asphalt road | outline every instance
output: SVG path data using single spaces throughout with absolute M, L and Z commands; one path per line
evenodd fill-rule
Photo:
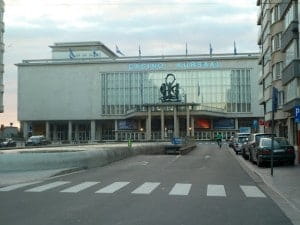
M 184 156 L 168 155 L 142 155 L 125 159 L 107 166 L 55 178 L 24 186 L 8 186 L 0 189 L 0 224 L 7 225 L 41 225 L 56 224 L 71 225 L 75 224 L 128 225 L 271 225 L 291 225 L 290 221 L 272 200 L 248 175 L 240 166 L 234 157 L 224 145 L 221 150 L 215 144 L 201 143 L 197 148 L 189 154 Z

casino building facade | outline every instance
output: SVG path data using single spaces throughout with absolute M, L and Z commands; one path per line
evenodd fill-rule
M 52 59 L 24 60 L 18 64 L 18 116 L 25 138 L 31 135 L 44 135 L 52 141 L 97 141 L 114 140 L 119 141 L 131 139 L 136 140 L 161 140 L 177 137 L 192 136 L 199 140 L 208 140 L 213 139 L 217 132 L 222 132 L 224 138 L 228 138 L 235 133 L 242 129 L 260 130 L 259 121 L 263 116 L 263 111 L 258 102 L 258 53 L 232 54 L 184 55 L 120 57 L 100 42 L 72 42 L 68 43 L 55 43 L 52 47 Z M 169 101 L 162 101 L 163 91 L 163 83 L 170 88 L 164 93 L 176 93 L 178 99 Z

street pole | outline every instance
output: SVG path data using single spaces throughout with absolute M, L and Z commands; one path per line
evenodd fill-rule
M 271 175 L 272 177 L 274 172 L 273 165 L 273 159 L 274 143 L 274 134 L 273 136 L 274 132 L 274 127 L 275 129 L 274 124 L 274 108 L 272 111 L 272 126 L 271 131 L 272 135 L 271 144 Z
M 273 170 L 273 166 L 274 150 L 274 138 L 275 128 L 274 119 L 274 115 L 277 110 L 278 106 L 278 91 L 274 86 L 272 89 L 272 121 L 271 136 L 272 134 L 271 141 L 271 175 L 272 177 L 274 172 Z

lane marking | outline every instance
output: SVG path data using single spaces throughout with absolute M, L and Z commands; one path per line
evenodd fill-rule
M 213 196 L 222 197 L 226 197 L 226 193 L 225 190 L 224 185 L 213 185 L 209 184 L 207 187 L 207 196 Z
M 154 182 L 147 182 L 143 184 L 132 192 L 132 194 L 149 194 L 156 188 L 160 185 L 160 183 Z
M 246 186 L 240 185 L 240 187 L 244 193 L 246 197 L 262 198 L 266 198 L 266 196 L 260 189 L 255 186 Z
M 18 184 L 11 185 L 6 187 L 0 188 L 1 193 L 2 192 L 5 192 L 13 190 L 27 186 L 38 183 L 42 182 L 41 181 L 38 181 L 34 182 L 30 182 Z
M 77 185 L 67 188 L 59 192 L 68 193 L 78 193 L 78 192 L 88 188 L 97 184 L 101 182 L 84 182 L 82 183 L 81 183 Z
M 170 192 L 169 195 L 178 195 L 183 196 L 188 195 L 191 188 L 192 184 L 186 184 L 180 183 L 176 183 L 175 185 Z
M 26 192 L 41 192 L 57 187 L 71 182 L 65 181 L 58 181 L 56 182 L 51 183 L 44 185 L 40 186 L 30 189 L 26 190 Z
M 96 193 L 113 193 L 124 187 L 130 183 L 131 182 L 115 182 L 95 192 Z

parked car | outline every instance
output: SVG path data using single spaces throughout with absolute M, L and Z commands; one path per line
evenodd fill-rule
M 253 161 L 253 152 L 255 152 L 261 138 L 266 138 L 270 137 L 275 136 L 275 134 L 265 133 L 253 133 L 252 135 L 251 133 L 248 139 L 247 143 L 244 144 L 242 148 L 242 155 L 244 159 L 249 159 L 252 163 Z
M 289 144 L 289 143 L 285 138 L 281 137 L 274 137 L 274 142 L 273 161 L 276 162 L 286 162 L 290 165 L 294 165 L 295 157 L 295 150 L 293 146 Z M 261 138 L 259 142 L 259 145 L 257 146 L 255 154 L 253 154 L 253 159 L 257 164 L 260 168 L 265 162 L 270 162 L 271 160 L 271 146 L 272 138 Z
M 43 135 L 38 135 L 40 136 L 32 136 L 25 142 L 25 146 L 32 146 L 45 145 L 50 144 L 50 140 L 49 142 Z
M 242 148 L 245 142 L 249 141 L 248 140 L 249 135 L 239 135 L 239 136 L 234 138 L 233 145 L 233 149 L 237 155 L 238 154 L 241 153 Z
M 8 138 L 6 139 L 0 143 L 0 147 L 16 147 L 16 141 L 12 140 L 14 139 Z

